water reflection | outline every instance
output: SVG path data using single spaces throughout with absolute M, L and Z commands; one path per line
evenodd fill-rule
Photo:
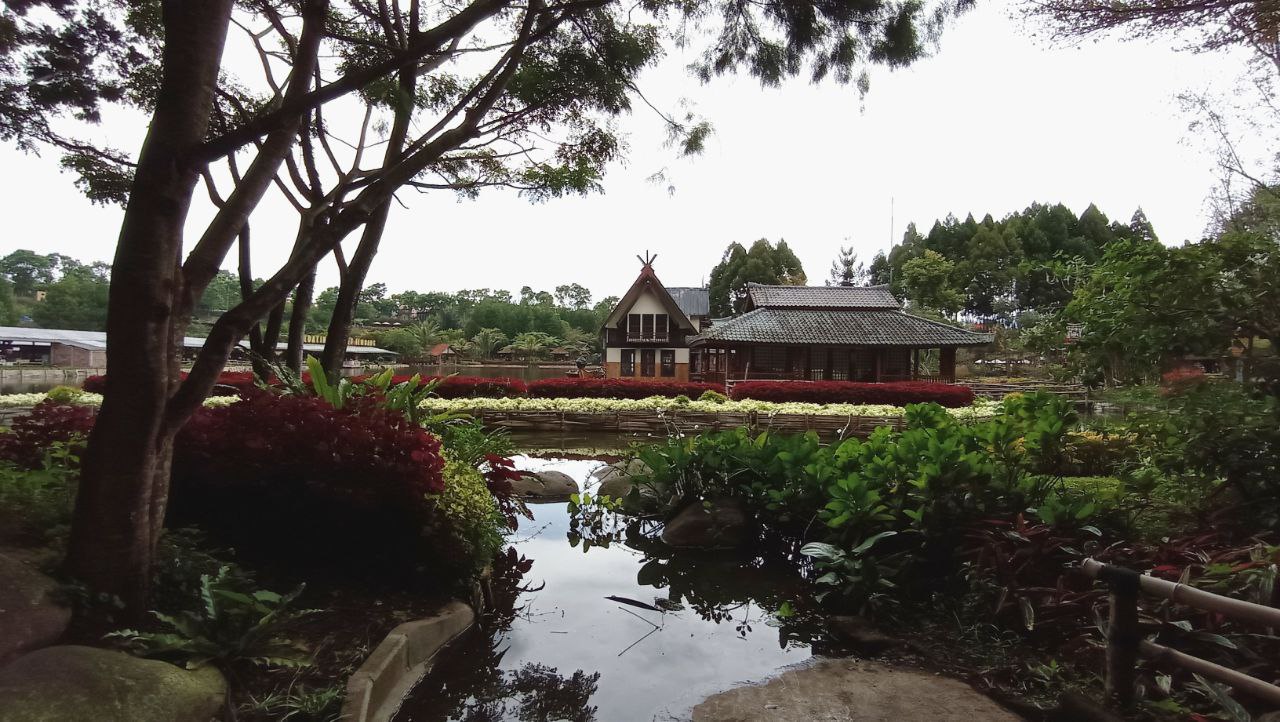
M 781 624 L 774 613 L 798 593 L 799 576 L 784 552 L 756 550 L 746 555 L 673 553 L 653 538 L 655 524 L 605 520 L 586 554 L 582 524 L 574 531 L 564 504 L 534 506 L 535 521 L 525 523 L 513 547 L 534 564 L 513 587 L 508 580 L 509 610 L 449 650 L 406 703 L 397 720 L 662 720 L 684 718 L 695 703 L 726 687 L 767 677 L 779 668 L 810 657 L 806 635 L 793 623 Z M 583 483 L 601 462 L 521 459 L 521 468 L 562 470 Z M 570 544 L 572 530 L 579 544 Z

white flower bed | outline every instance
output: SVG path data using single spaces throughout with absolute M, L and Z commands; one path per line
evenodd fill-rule
M 607 413 L 633 411 L 683 411 L 703 413 L 741 413 L 754 412 L 771 416 L 781 414 L 881 417 L 902 416 L 904 407 L 888 405 L 824 404 L 793 402 L 784 403 L 752 400 L 716 402 L 690 401 L 681 403 L 669 398 L 657 397 L 635 400 L 626 399 L 508 398 L 477 398 L 444 399 L 432 398 L 422 401 L 421 408 L 435 412 L 505 411 L 526 411 L 584 413 Z M 986 418 L 994 414 L 1000 402 L 978 399 L 973 406 L 947 410 L 958 419 Z
M 31 407 L 45 400 L 47 396 L 45 393 L 28 393 L 26 394 L 16 394 L 0 395 L 0 408 L 20 408 Z M 103 398 L 101 394 L 82 392 L 71 402 L 78 405 L 93 406 L 100 406 Z M 237 396 L 214 396 L 205 399 L 204 406 L 209 407 L 227 406 L 239 400 Z

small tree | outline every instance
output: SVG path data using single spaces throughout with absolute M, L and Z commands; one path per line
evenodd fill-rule
M 825 283 L 829 286 L 853 286 L 866 285 L 869 274 L 864 264 L 857 261 L 857 256 L 852 247 L 841 247 L 837 257 L 832 263 L 829 279 Z

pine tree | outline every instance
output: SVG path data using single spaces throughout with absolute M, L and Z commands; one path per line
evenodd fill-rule
M 865 285 L 868 274 L 864 264 L 857 261 L 857 256 L 852 247 L 840 247 L 837 258 L 832 263 L 830 271 L 830 277 L 825 284 L 829 286 L 852 286 Z

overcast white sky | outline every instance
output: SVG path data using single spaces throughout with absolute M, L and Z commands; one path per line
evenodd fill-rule
M 1068 49 L 1041 41 L 1001 3 L 982 4 L 946 32 L 939 53 L 906 71 L 875 73 L 865 102 L 853 88 L 797 82 L 764 91 L 752 79 L 724 79 L 702 87 L 683 71 L 688 58 L 675 55 L 647 75 L 641 85 L 660 108 L 687 96 L 717 127 L 702 156 L 677 163 L 662 145 L 661 125 L 646 108 L 621 121 L 631 147 L 628 163 L 610 168 L 602 195 L 532 204 L 510 192 L 492 191 L 475 201 L 458 201 L 450 193 L 401 195 L 408 208 L 395 208 L 369 282 L 383 281 L 394 291 L 533 287 L 542 291 L 570 281 L 586 285 L 599 298 L 623 293 L 638 271 L 637 252 L 657 252 L 656 270 L 667 285 L 700 285 L 729 242 L 785 238 L 798 254 L 812 282 L 821 282 L 839 245 L 851 243 L 865 261 L 891 242 L 891 201 L 897 239 L 911 220 L 923 229 L 947 213 L 1001 216 L 1036 201 L 1065 203 L 1078 213 L 1093 201 L 1111 218 L 1125 220 L 1141 205 L 1166 244 L 1199 238 L 1206 224 L 1204 200 L 1216 176 L 1206 142 L 1191 136 L 1174 96 L 1181 91 L 1228 86 L 1242 69 L 1242 58 L 1177 52 L 1165 45 L 1105 41 Z M 0 252 L 24 248 L 110 262 L 121 210 L 90 206 L 59 171 L 53 154 L 38 158 L 0 147 L 0 188 L 10 233 L 0 244 Z M 278 200 L 265 203 L 253 217 L 256 275 L 266 275 L 288 252 L 297 218 Z M 117 147 L 135 149 L 144 131 L 136 116 L 115 116 L 101 129 Z M 676 192 L 645 179 L 665 167 Z M 333 285 L 332 263 L 325 261 L 319 286 Z

